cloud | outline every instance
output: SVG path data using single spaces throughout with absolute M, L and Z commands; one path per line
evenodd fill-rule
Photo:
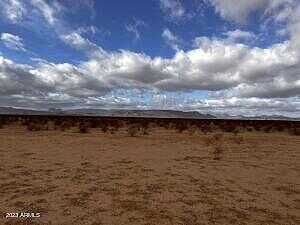
M 264 14 L 271 14 L 275 12 L 276 18 L 284 17 L 282 9 L 291 6 L 297 2 L 294 0 L 250 0 L 252 1 L 246 0 L 238 0 L 240 1 L 232 0 L 226 0 L 228 1 L 220 0 L 209 0 L 214 7 L 216 12 L 222 17 L 227 20 L 234 21 L 240 23 L 245 23 L 251 14 L 257 11 L 261 11 Z M 278 10 L 280 10 L 281 15 L 277 14 Z
M 134 35 L 135 40 L 141 39 L 140 38 L 140 33 L 139 29 L 146 26 L 145 22 L 141 20 L 136 20 L 135 18 L 134 23 L 130 24 L 127 24 L 125 27 L 126 30 Z
M 251 13 L 262 8 L 266 7 L 270 1 L 271 0 L 250 0 L 252 1 L 246 0 L 242 0 L 238 1 L 234 0 L 226 0 L 228 1 L 220 0 L 210 0 L 213 5 L 215 8 L 216 12 L 220 14 L 220 16 L 224 18 L 225 19 L 230 20 L 241 23 L 245 23 Z
M 180 0 L 159 0 L 160 2 L 160 7 L 164 14 L 168 17 L 173 20 L 179 20 L 183 18 L 184 18 L 186 11 Z
M 299 71 L 300 67 L 299 59 L 295 50 L 291 48 L 291 42 L 280 43 L 266 49 L 258 48 L 250 48 L 246 45 L 242 44 L 230 43 L 220 40 L 211 40 L 207 38 L 198 38 L 198 44 L 197 48 L 186 52 L 182 51 L 178 51 L 172 59 L 166 59 L 159 57 L 151 58 L 147 55 L 134 53 L 129 51 L 114 52 L 110 53 L 103 50 L 98 56 L 92 55 L 90 59 L 79 66 L 88 74 L 94 74 L 95 77 L 100 77 L 105 81 L 107 85 L 113 88 L 153 88 L 168 91 L 193 90 L 220 91 L 226 93 L 231 96 L 272 98 L 270 97 L 291 97 L 300 95 L 299 83 L 300 75 Z
M 217 91 L 232 97 L 259 97 L 263 98 L 280 97 L 291 97 L 300 95 L 299 81 L 300 77 L 300 65 L 299 58 L 289 42 L 273 45 L 270 49 L 250 48 L 243 44 L 228 43 L 220 40 L 214 40 L 204 39 L 197 48 L 186 52 L 178 51 L 173 58 L 169 59 L 158 57 L 152 58 L 144 54 L 133 53 L 129 51 L 107 52 L 86 39 L 76 34 L 72 34 L 65 39 L 72 45 L 83 51 L 88 51 L 88 60 L 77 65 L 65 64 L 40 63 L 37 68 L 26 71 L 47 86 L 69 94 L 79 96 L 82 88 L 82 97 L 85 93 L 99 95 L 96 89 L 102 90 L 105 88 L 111 90 L 119 88 L 140 88 L 156 89 L 164 91 L 175 91 L 194 90 Z M 72 88 L 76 86 L 76 93 Z
M 241 41 L 248 41 L 255 40 L 256 38 L 255 34 L 252 32 L 244 31 L 237 29 L 236 30 L 228 31 L 224 33 L 225 37 L 226 35 L 228 39 L 230 41 L 236 42 Z
M 57 2 L 55 0 L 55 2 L 54 6 L 50 6 L 48 3 L 43 0 L 31 0 L 31 4 L 39 11 L 47 22 L 48 24 L 53 25 L 54 25 L 57 20 L 56 16 L 57 12 L 58 12 L 62 9 L 61 5 Z
M 181 44 L 181 40 L 168 29 L 167 28 L 163 30 L 162 37 L 168 46 L 169 45 L 173 50 L 178 51 L 179 51 L 179 45 Z
M 27 12 L 27 10 L 24 4 L 23 5 L 23 1 L 17 0 L 1 0 L 0 3 L 0 15 L 1 15 L 9 21 L 13 23 L 17 23 L 22 20 L 24 16 Z
M 34 77 L 29 71 L 33 68 L 32 67 L 28 65 L 24 65 L 16 64 L 16 63 L 1 56 L 0 57 L 0 95 L 2 96 L 6 96 L 20 94 L 24 93 L 37 94 L 36 90 L 38 91 L 42 86 L 39 85 L 39 80 Z
M 6 47 L 17 51 L 23 51 L 25 52 L 26 50 L 23 43 L 23 39 L 16 35 L 15 35 L 8 33 L 2 33 L 0 37 L 0 39 Z
M 88 55 L 104 55 L 105 53 L 105 52 L 102 48 L 88 40 L 88 39 L 83 37 L 79 32 L 73 31 L 72 32 L 60 35 L 59 38 L 68 45 L 78 50 L 80 50 L 87 54 Z

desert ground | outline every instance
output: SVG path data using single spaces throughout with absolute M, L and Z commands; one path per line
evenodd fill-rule
M 300 223 L 300 137 L 285 131 L 259 131 L 247 129 L 237 132 L 224 132 L 216 129 L 209 132 L 203 132 L 196 129 L 178 130 L 160 126 L 149 126 L 147 132 L 130 133 L 126 127 L 121 127 L 116 130 L 106 131 L 98 127 L 85 129 L 70 127 L 61 130 L 53 128 L 41 129 L 33 129 L 14 122 L 3 126 L 0 130 L 0 210 L 2 214 L 0 224 L 9 225 L 21 224 L 86 225 L 176 225 L 232 224 L 275 225 L 296 225 Z M 6 218 L 7 213 L 25 212 L 40 213 L 40 218 Z

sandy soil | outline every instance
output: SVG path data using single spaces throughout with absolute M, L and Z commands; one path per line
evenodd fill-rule
M 86 135 L 70 131 L 65 132 L 53 131 L 27 132 L 24 127 L 11 127 L 0 129 L 0 210 L 2 214 L 0 224 L 50 224 L 65 225 L 102 224 L 115 225 L 126 224 L 157 225 L 164 224 L 168 225 L 223 224 L 296 225 L 300 223 L 300 138 L 286 133 L 264 133 L 252 132 L 240 134 L 238 138 L 231 134 L 224 134 L 220 145 L 222 149 L 219 160 L 214 160 L 215 143 L 210 144 L 212 135 L 181 133 L 160 129 L 156 129 L 146 136 L 130 137 L 123 131 L 112 134 L 105 134 L 96 129 Z M 6 212 L 26 212 L 41 213 L 41 217 L 28 219 L 12 218 L 5 218 Z M 240 144 L 239 137 L 244 136 Z

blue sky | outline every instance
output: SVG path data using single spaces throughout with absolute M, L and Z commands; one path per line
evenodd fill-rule
M 0 106 L 9 106 L 45 109 L 52 107 L 73 108 L 87 107 L 114 108 L 196 110 L 201 112 L 239 114 L 245 115 L 272 114 L 298 116 L 300 107 L 299 97 L 300 93 L 300 44 L 298 38 L 300 31 L 300 3 L 296 0 L 240 0 L 238 6 L 234 0 L 154 0 L 144 1 L 90 0 L 66 1 L 50 0 L 3 0 L 0 4 Z

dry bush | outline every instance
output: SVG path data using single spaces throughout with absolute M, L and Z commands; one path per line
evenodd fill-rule
M 300 136 L 300 128 L 299 127 L 295 127 L 290 130 L 290 134 L 297 136 Z
M 194 135 L 198 133 L 196 132 L 200 129 L 195 125 L 193 125 L 188 128 L 188 132 L 190 135 Z
M 233 139 L 236 144 L 241 144 L 244 140 L 245 139 L 241 136 L 235 136 L 235 138 Z
M 72 124 L 67 122 L 63 122 L 60 126 L 60 130 L 63 131 L 65 131 L 71 128 L 72 126 Z
M 272 130 L 272 126 L 267 126 L 263 128 L 263 131 L 267 133 L 270 133 Z
M 106 124 L 102 124 L 101 126 L 101 130 L 104 134 L 105 133 L 108 131 L 108 126 Z
M 116 126 L 114 127 L 112 127 L 108 129 L 111 134 L 115 134 L 118 130 L 118 127 Z
M 44 124 L 36 123 L 29 123 L 27 126 L 27 130 L 30 131 L 40 131 L 45 129 L 43 125 Z
M 215 146 L 213 154 L 214 154 L 214 155 L 213 159 L 216 160 L 220 160 L 222 156 L 223 150 L 222 146 L 218 145 L 216 146 Z
M 213 135 L 213 139 L 217 142 L 223 141 L 222 140 L 224 136 L 223 133 L 217 133 Z
M 253 130 L 253 128 L 252 127 L 248 127 L 245 129 L 249 132 L 252 132 Z
M 176 126 L 175 130 L 176 129 L 178 133 L 183 133 L 186 129 L 187 131 L 187 125 L 183 123 L 176 123 L 175 127 Z
M 237 137 L 238 133 L 240 133 L 240 130 L 237 126 L 233 131 L 234 132 L 232 132 L 235 137 L 236 135 Z
M 97 128 L 101 126 L 101 124 L 99 120 L 93 120 L 90 122 L 91 128 Z
M 129 125 L 128 129 L 127 130 L 128 134 L 132 137 L 136 137 L 140 129 L 140 127 L 138 125 L 134 124 L 133 125 Z
M 235 131 L 236 127 L 234 124 L 227 123 L 223 123 L 225 124 L 222 124 L 222 130 L 225 132 L 231 133 Z
M 89 131 L 89 127 L 87 123 L 80 123 L 78 129 L 79 129 L 79 133 L 88 133 Z
M 202 138 L 204 139 L 203 140 L 206 146 L 208 146 L 214 143 L 214 140 L 211 138 L 206 136 Z
M 143 126 L 141 129 L 143 135 L 149 135 L 149 127 L 147 126 Z
M 256 131 L 260 131 L 261 130 L 261 126 L 257 124 L 253 126 L 254 130 Z
M 212 132 L 212 130 L 210 126 L 208 125 L 202 125 L 201 128 L 200 128 L 203 133 L 206 134 L 210 132 Z
M 279 132 L 283 132 L 285 129 L 286 128 L 282 125 L 280 125 L 276 127 L 276 130 Z

